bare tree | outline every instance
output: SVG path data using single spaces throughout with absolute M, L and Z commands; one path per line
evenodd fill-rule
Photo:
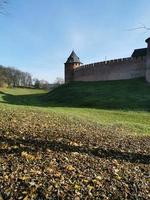
M 6 84 L 7 84 L 6 70 L 3 66 L 0 65 L 0 87 L 1 87 Z
M 58 85 L 64 84 L 64 79 L 60 77 L 57 77 L 55 81 L 53 82 Z
M 33 83 L 34 87 L 34 88 L 43 89 L 49 89 L 50 84 L 49 83 L 48 81 L 44 80 L 40 80 L 36 78 L 34 78 L 33 81 L 34 85 Z
M 26 72 L 23 72 L 17 69 L 10 67 L 5 67 L 0 65 L 0 85 L 8 84 L 6 85 L 10 86 L 17 87 L 23 86 L 21 87 L 31 87 L 32 85 L 32 78 L 30 74 Z

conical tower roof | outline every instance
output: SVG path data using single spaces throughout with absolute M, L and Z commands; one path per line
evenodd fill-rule
M 81 63 L 79 58 L 73 50 L 72 52 L 67 60 L 66 64 L 67 63 Z

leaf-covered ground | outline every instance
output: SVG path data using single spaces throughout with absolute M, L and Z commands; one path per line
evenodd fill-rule
M 91 123 L 64 116 L 53 112 L 49 113 L 21 110 L 10 110 L 2 108 L 0 114 L 0 199 L 9 200 L 20 200 L 65 199 L 72 199 L 76 200 L 85 199 L 110 199 L 114 200 L 131 199 L 137 200 L 150 199 L 150 136 L 136 136 L 125 133 L 121 127 L 116 127 L 106 128 L 95 123 Z

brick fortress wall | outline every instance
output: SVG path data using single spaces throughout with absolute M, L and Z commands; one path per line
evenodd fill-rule
M 120 59 L 111 60 L 109 61 L 99 62 L 91 64 L 86 65 L 82 65 L 79 67 L 74 69 L 73 72 L 73 81 L 99 81 L 116 80 L 129 79 L 141 77 L 145 77 L 146 69 L 146 57 L 144 56 L 145 57 L 132 58 L 132 57 Z

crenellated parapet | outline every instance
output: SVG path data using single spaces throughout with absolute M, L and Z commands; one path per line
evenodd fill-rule
M 97 62 L 89 64 L 82 65 L 79 67 L 74 69 L 74 71 L 83 70 L 87 69 L 88 68 L 92 68 L 104 66 L 111 65 L 126 64 L 134 62 L 132 63 L 140 62 L 144 62 L 142 61 L 146 59 L 146 57 L 140 57 L 136 58 L 128 57 L 127 58 L 123 58 L 110 60 L 107 61 Z
M 128 79 L 133 78 L 140 77 L 144 76 L 145 70 L 146 57 L 137 57 L 139 58 L 127 57 L 129 58 L 125 58 L 110 60 L 108 61 L 98 62 L 90 64 L 82 65 L 74 70 L 74 81 L 92 81 L 109 80 L 113 80 Z

